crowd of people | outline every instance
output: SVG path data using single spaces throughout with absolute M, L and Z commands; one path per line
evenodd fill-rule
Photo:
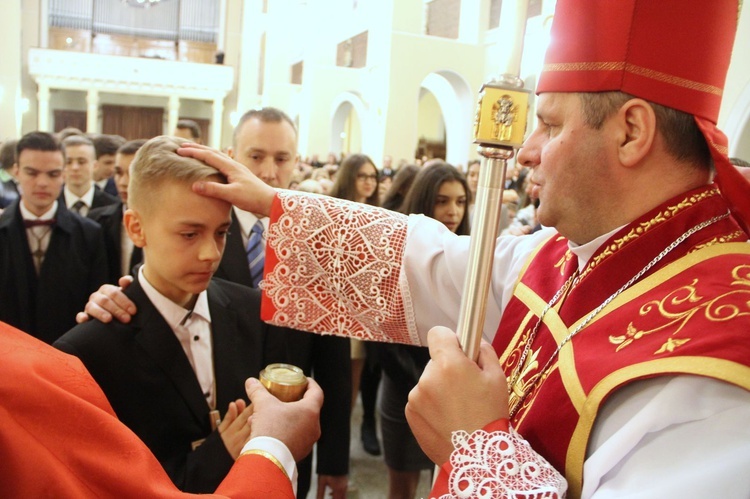
M 8 175 L 3 200 L 3 251 L 4 285 L 0 319 L 81 359 L 106 394 L 117 416 L 149 446 L 179 488 L 191 492 L 214 491 L 242 449 L 228 442 L 243 427 L 229 423 L 242 416 L 244 378 L 257 375 L 265 364 L 280 360 L 298 365 L 319 381 L 326 396 L 322 411 L 322 437 L 318 449 L 318 472 L 322 489 L 331 488 L 339 496 L 357 485 L 347 483 L 350 411 L 361 391 L 363 418 L 360 434 L 364 450 L 373 455 L 384 453 L 391 497 L 414 497 L 420 471 L 432 468 L 410 432 L 404 413 L 407 399 L 429 357 L 425 348 L 319 336 L 261 324 L 259 309 L 247 309 L 243 326 L 279 343 L 265 340 L 262 357 L 253 354 L 257 344 L 246 345 L 247 362 L 234 361 L 235 379 L 211 379 L 221 363 L 233 364 L 218 338 L 238 331 L 226 331 L 210 318 L 211 294 L 232 293 L 205 283 L 191 291 L 207 292 L 209 308 L 203 311 L 207 324 L 191 325 L 200 315 L 197 302 L 167 294 L 178 272 L 163 277 L 165 291 L 152 286 L 164 267 L 191 268 L 185 248 L 149 244 L 141 226 L 155 224 L 133 217 L 132 212 L 158 212 L 165 221 L 183 216 L 194 220 L 208 210 L 185 190 L 171 200 L 164 191 L 137 193 L 149 185 L 138 178 L 147 174 L 150 183 L 158 182 L 157 169 L 176 178 L 189 175 L 190 161 L 178 161 L 171 171 L 180 142 L 165 138 L 127 140 L 113 135 L 88 135 L 71 128 L 55 135 L 35 131 L 3 145 L 3 171 Z M 365 154 L 349 154 L 340 159 L 330 154 L 326 164 L 300 161 L 296 154 L 296 133 L 290 119 L 279 109 L 269 108 L 247 113 L 237 127 L 229 153 L 271 186 L 316 193 L 405 213 L 424 214 L 442 222 L 455 234 L 469 235 L 472 192 L 463 172 L 439 159 L 392 167 L 388 157 L 380 168 Z M 126 374 L 140 354 L 137 343 L 121 344 L 124 337 L 135 343 L 136 336 L 92 323 L 74 329 L 76 313 L 83 310 L 89 295 L 105 284 L 115 284 L 129 274 L 135 278 L 127 294 L 142 311 L 131 324 L 118 326 L 120 330 L 173 332 L 181 342 L 191 370 L 184 369 L 156 382 L 153 377 L 134 395 L 125 384 L 156 369 L 167 352 L 153 351 L 155 365 Z M 257 293 L 262 276 L 268 219 L 234 208 L 225 226 L 215 228 L 227 236 L 221 252 L 208 260 L 217 283 L 229 281 Z M 157 416 L 183 425 L 192 418 L 188 410 L 173 410 L 184 393 L 167 398 L 164 383 L 170 383 L 188 394 L 198 378 L 209 411 L 201 410 L 202 402 L 191 408 L 199 423 L 169 432 L 153 422 Z M 207 334 L 216 349 L 216 366 L 180 335 L 191 335 L 191 329 Z M 181 120 L 171 136 L 200 143 L 200 129 L 188 120 Z M 310 486 L 310 458 L 300 463 L 298 495 L 305 498 Z M 236 300 L 260 304 L 259 295 L 238 295 Z M 13 264 L 25 252 L 34 267 Z M 138 197 L 156 204 L 138 210 Z M 520 199 L 510 179 L 508 183 L 512 201 Z M 180 309 L 191 310 L 190 321 L 178 317 Z M 24 233 L 15 228 L 20 217 L 27 226 Z M 376 410 L 383 365 L 381 406 Z M 153 321 L 161 315 L 160 328 L 141 321 Z M 376 422 L 382 420 L 382 450 Z M 63 237 L 54 229 L 71 225 Z M 143 265 L 144 255 L 150 253 L 151 266 Z M 235 355 L 243 351 L 237 343 Z
M 558 0 L 546 68 L 538 80 L 537 123 L 507 175 L 498 237 L 479 359 L 467 359 L 455 334 L 481 162 L 469 161 L 465 171 L 437 158 L 395 165 L 389 156 L 379 165 L 364 153 L 299 160 L 295 125 L 283 111 L 269 107 L 244 113 L 225 153 L 200 145 L 200 128 L 182 120 L 171 135 L 137 140 L 65 130 L 57 135 L 37 130 L 3 145 L 0 202 L 0 317 L 2 428 L 2 489 L 14 496 L 162 496 L 214 492 L 235 497 L 306 497 L 310 489 L 342 499 L 348 492 L 351 410 L 357 396 L 363 397 L 362 446 L 371 454 L 385 454 L 389 498 L 414 498 L 421 471 L 440 466 L 432 494 L 437 497 L 747 497 L 750 459 L 750 346 L 748 328 L 750 201 L 746 162 L 728 159 L 726 139 L 716 127 L 720 90 L 734 39 L 712 30 L 712 19 L 722 26 L 737 20 L 736 2 L 718 1 L 709 16 L 697 1 L 623 2 L 600 9 L 582 0 Z M 271 362 L 297 365 L 309 379 L 303 399 L 285 404 L 273 398 L 256 379 Z M 667 17 L 683 27 L 678 44 L 655 44 L 654 23 Z M 612 59 L 602 66 L 590 51 L 592 45 Z M 604 29 L 611 20 L 628 22 L 629 30 Z M 310 484 L 315 445 L 318 483 Z

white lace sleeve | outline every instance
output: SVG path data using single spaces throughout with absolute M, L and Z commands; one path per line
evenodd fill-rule
M 407 217 L 387 210 L 328 197 L 281 191 L 276 202 L 280 202 L 282 212 L 273 214 L 268 233 L 265 277 L 262 285 L 265 296 L 263 318 L 269 323 L 317 333 L 338 335 L 370 340 L 419 344 L 414 325 L 407 328 L 403 294 L 400 288 L 400 275 L 407 230 Z
M 510 432 L 477 430 L 470 435 L 464 431 L 454 432 L 452 436 L 454 450 L 450 457 L 451 471 L 448 481 L 448 494 L 442 495 L 440 499 L 459 498 L 503 499 L 508 498 L 538 499 L 563 498 L 567 489 L 567 484 L 563 476 L 532 448 L 514 429 L 510 428 Z

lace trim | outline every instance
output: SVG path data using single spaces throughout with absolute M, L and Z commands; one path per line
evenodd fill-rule
M 408 295 L 404 298 L 400 273 L 406 239 L 408 217 L 372 206 L 327 197 L 280 191 L 279 196 L 283 213 L 269 228 L 267 245 L 277 256 L 278 264 L 265 273 L 263 288 L 274 309 L 272 324 L 318 333 L 339 335 L 360 339 L 419 344 L 413 319 L 408 320 L 404 305 L 410 303 Z
M 450 457 L 452 468 L 449 479 L 449 494 L 442 495 L 440 499 L 448 499 L 453 497 L 465 499 L 473 498 L 490 499 L 518 498 L 531 499 L 563 498 L 567 489 L 567 483 L 560 473 L 530 447 L 531 446 L 511 427 L 509 433 L 501 431 L 489 432 L 478 430 L 470 435 L 464 431 L 454 432 L 452 436 L 454 450 Z

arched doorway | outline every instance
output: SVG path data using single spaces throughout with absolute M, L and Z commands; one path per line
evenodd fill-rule
M 365 115 L 365 105 L 357 94 L 347 92 L 340 95 L 334 100 L 332 106 L 331 125 L 330 144 L 329 151 L 337 155 L 364 152 L 368 151 L 364 142 L 366 135 L 363 130 L 363 119 Z
M 435 115 L 435 109 L 431 108 L 433 99 L 439 109 L 444 131 L 443 136 L 445 151 L 442 157 L 451 164 L 465 166 L 469 157 L 469 153 L 473 138 L 472 133 L 472 122 L 475 104 L 473 94 L 469 85 L 463 77 L 452 71 L 436 71 L 426 76 L 422 82 L 419 95 L 420 103 L 420 116 L 425 110 L 425 116 Z M 422 130 L 418 131 L 418 138 Z M 436 144 L 433 149 L 438 149 Z

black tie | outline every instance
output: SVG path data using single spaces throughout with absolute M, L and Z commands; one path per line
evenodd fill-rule
M 78 200 L 73 204 L 72 209 L 75 213 L 80 214 L 81 214 L 81 209 L 86 206 L 84 202 L 80 200 Z

